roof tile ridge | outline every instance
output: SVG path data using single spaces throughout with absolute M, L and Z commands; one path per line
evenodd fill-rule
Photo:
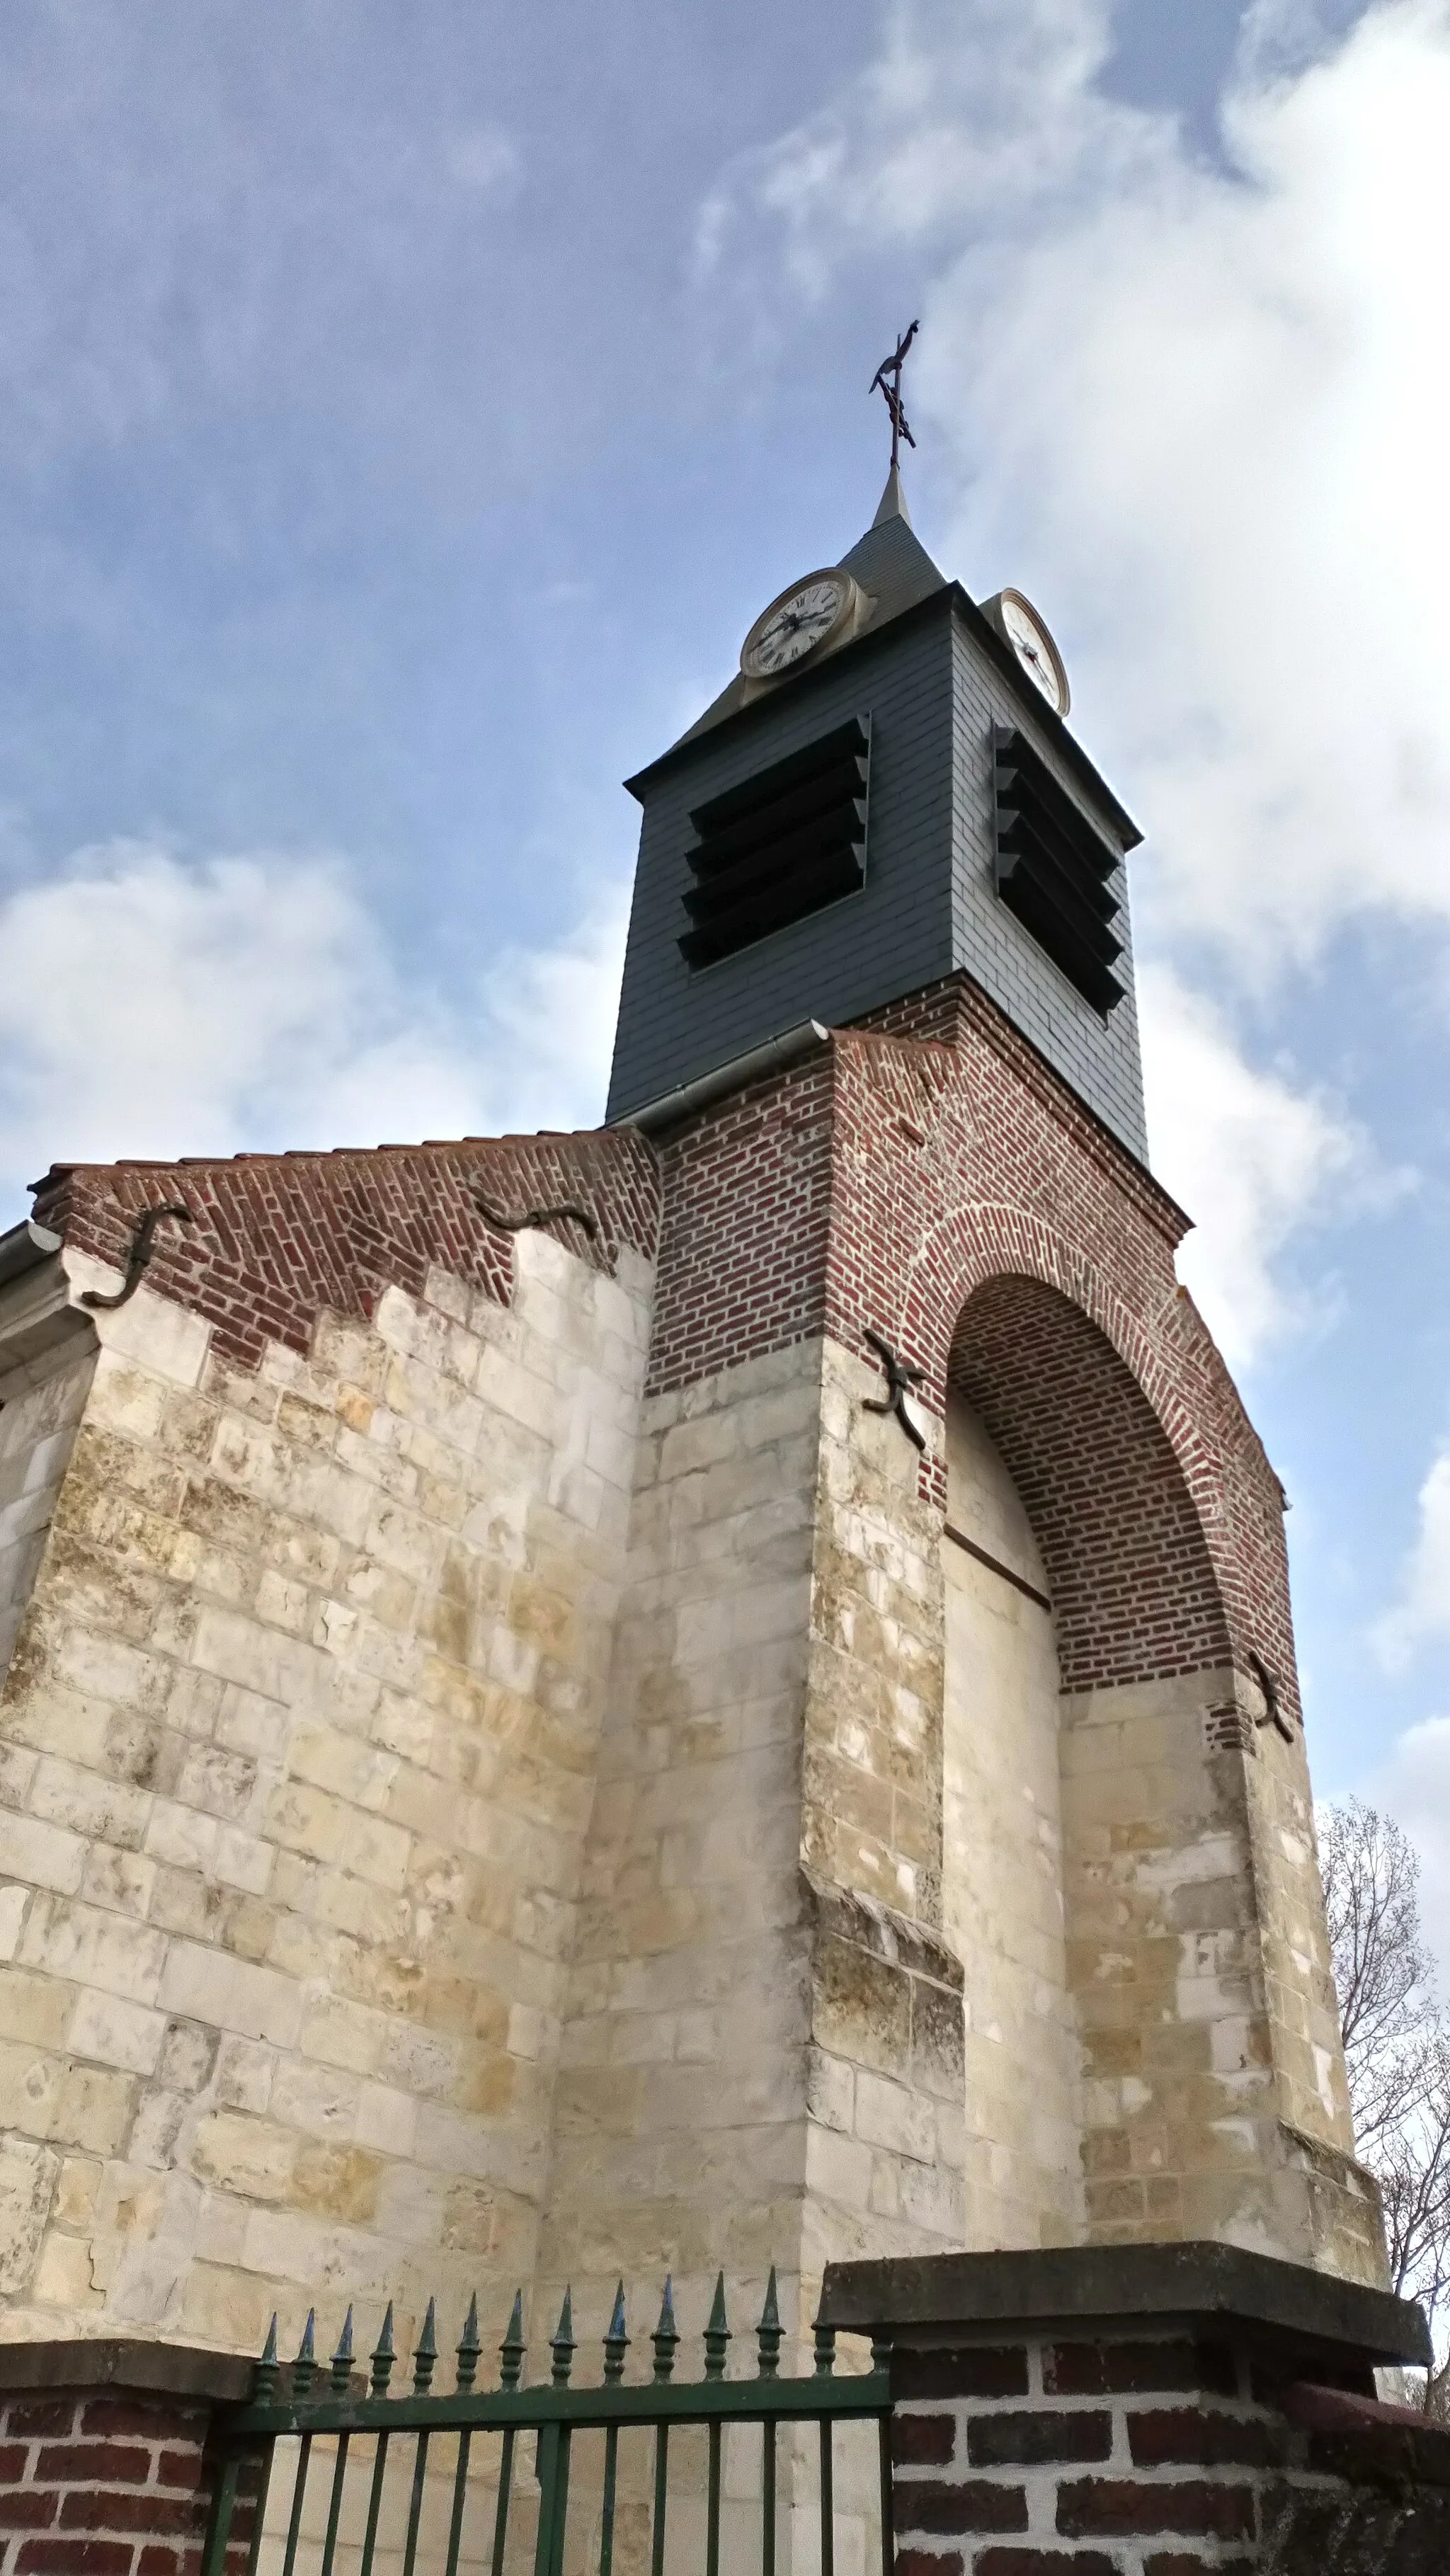
M 499 1134 L 382 1142 L 372 1145 L 274 1149 L 242 1149 L 230 1154 L 183 1154 L 170 1157 L 121 1156 L 107 1160 L 54 1160 L 32 1190 L 47 1189 L 63 1181 L 126 1172 L 228 1171 L 255 1166 L 291 1166 L 303 1161 L 332 1165 L 349 1160 L 365 1162 L 384 1156 L 415 1156 L 490 1147 L 531 1147 L 546 1143 L 584 1145 L 602 1142 L 612 1151 L 624 1130 L 601 1126 L 567 1130 L 507 1131 Z

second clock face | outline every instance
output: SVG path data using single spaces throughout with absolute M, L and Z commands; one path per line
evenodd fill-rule
M 825 570 L 792 587 L 769 606 L 751 628 L 741 651 L 741 669 L 748 678 L 780 677 L 827 641 L 843 624 L 856 594 L 850 576 L 836 570 Z
M 1010 589 L 1000 593 L 995 604 L 1001 631 L 1044 697 L 1059 715 L 1066 715 L 1070 701 L 1067 679 L 1062 659 L 1042 619 L 1022 594 Z

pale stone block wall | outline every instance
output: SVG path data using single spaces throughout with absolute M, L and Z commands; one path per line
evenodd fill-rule
M 944 1930 L 964 1961 L 967 2141 L 965 2243 L 973 2248 L 1073 2243 L 1082 2230 L 1080 2035 L 1068 1982 L 1063 1898 L 1059 1678 L 1051 1613 L 949 1539 L 944 1546 L 946 1657 L 944 1748 Z M 948 1521 L 1045 1596 L 1047 1581 L 1037 1543 L 1005 1464 L 972 1408 L 952 1394 L 947 1407 Z
M 801 1734 L 808 1651 L 820 1410 L 821 1345 L 810 1342 L 647 1401 L 643 1409 L 628 1581 L 618 1623 L 561 2054 L 543 2305 L 570 2279 L 588 2332 L 601 2332 L 618 2272 L 625 2274 L 636 2334 L 653 2324 L 665 2270 L 674 2271 L 681 2326 L 702 2327 L 716 2270 L 723 2265 L 757 2312 L 772 2259 L 789 2274 L 799 2240 L 805 2157 L 805 2045 L 809 2024 L 809 1932 L 800 1894 Z
M 783 2315 L 803 2323 L 832 2253 L 929 2250 L 960 2241 L 962 2132 L 960 1967 L 939 1936 L 941 1579 L 931 1513 L 916 1498 L 916 1454 L 897 1425 L 862 1410 L 881 1379 L 856 1356 L 811 1340 L 645 1404 L 627 1590 L 620 1613 L 561 2064 L 541 2313 L 569 2279 L 590 2333 L 600 2332 L 621 2271 L 637 2334 L 651 2325 L 664 2271 L 673 2270 L 681 2325 L 702 2326 L 717 2267 L 727 2271 L 739 2331 L 753 2325 L 771 2261 L 780 2266 Z
M 1096 2239 L 1220 2238 L 1378 2282 L 1383 2262 L 1373 2188 L 1355 2166 L 1348 2108 L 1328 2038 L 1322 1898 L 1307 1874 L 1313 1858 L 1307 1805 L 1277 1786 L 1275 1753 L 1246 1750 L 1253 1714 L 1235 1718 L 1235 1677 L 1227 1671 L 1076 1695 L 1064 1700 L 1063 1790 L 1070 1973 L 1082 2016 L 1086 2067 L 1084 2137 L 1089 2230 Z M 1302 2000 L 1317 1978 L 1329 2066 L 1315 2055 Z M 1274 1976 L 1275 1950 L 1297 1934 L 1303 1950 L 1283 1986 Z M 1285 1748 L 1296 1782 L 1303 1774 L 1302 1747 Z
M 274 2305 L 290 2334 L 315 2299 L 325 2334 L 353 2297 L 375 2315 L 396 2295 L 405 2339 L 428 2290 L 461 2304 L 474 2284 L 497 2316 L 535 2261 L 563 1986 L 623 1552 L 650 1299 L 646 1265 L 627 1253 L 611 1280 L 536 1233 L 518 1238 L 515 1303 L 506 1309 L 435 1270 L 421 1302 L 389 1289 L 370 1326 L 323 1314 L 306 1357 L 275 1347 L 256 1376 L 213 1360 L 204 1323 L 145 1291 L 97 1323 L 102 1349 L 0 1705 L 0 1897 L 12 1958 L 0 1974 L 0 2331 L 12 2336 L 141 2330 L 257 2349 Z M 73 1286 L 115 1282 L 77 1256 Z
M 1317 1852 L 1306 1745 L 1301 1731 L 1285 1746 L 1268 1726 L 1253 1725 L 1261 1710 L 1247 1714 L 1267 1757 L 1248 1764 L 1246 1821 L 1259 1925 L 1259 1963 L 1274 2071 L 1280 2147 L 1289 2178 L 1280 2191 L 1301 2219 L 1317 2258 L 1355 2278 L 1381 2285 L 1386 2278 L 1381 2219 L 1373 2184 L 1355 2159 L 1353 2128 Z
M 824 1344 L 816 1558 L 806 1713 L 802 1852 L 814 1897 L 812 2094 L 803 2262 L 812 2297 L 825 2261 L 860 2254 L 930 2253 L 962 2244 L 965 2219 L 961 1961 L 942 1928 L 944 1601 L 939 1515 L 919 1494 L 919 1454 L 895 1418 L 866 1408 L 882 1399 L 883 1379 L 873 1363 L 829 1340 Z
M 1231 1675 L 1222 1673 L 1074 1695 L 1064 1702 L 1063 1785 L 1070 1962 L 1084 2017 L 1086 2199 L 1093 2234 L 1210 2236 L 1268 2226 L 1261 2111 L 1272 2093 L 1272 2074 L 1254 1988 L 1254 1922 L 1242 1812 L 1228 1755 L 1217 1774 L 1205 1741 L 1210 1706 L 1232 1692 Z

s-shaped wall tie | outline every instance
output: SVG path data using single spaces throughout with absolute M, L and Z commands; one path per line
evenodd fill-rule
M 597 1239 L 599 1231 L 598 1222 L 592 1214 L 577 1203 L 567 1202 L 510 1214 L 494 1207 L 479 1192 L 472 1192 L 473 1202 L 488 1221 L 499 1229 L 510 1233 L 537 1228 L 559 1219 L 569 1219 L 582 1226 L 592 1241 Z
M 863 1337 L 879 1355 L 884 1363 L 888 1393 L 883 1399 L 863 1399 L 863 1409 L 884 1415 L 894 1415 L 908 1438 L 918 1450 L 924 1453 L 926 1446 L 925 1435 L 906 1409 L 905 1396 L 925 1378 L 923 1369 L 903 1361 L 885 1340 L 869 1327 L 863 1327 Z
M 123 1283 L 119 1291 L 109 1294 L 93 1291 L 82 1292 L 80 1303 L 93 1310 L 113 1310 L 125 1304 L 134 1293 L 152 1257 L 155 1231 L 162 1220 L 169 1219 L 188 1224 L 192 1221 L 190 1209 L 184 1203 L 176 1202 L 148 1208 L 142 1213 L 133 1235 Z
M 1255 1650 L 1249 1649 L 1247 1659 L 1265 1702 L 1264 1713 L 1254 1721 L 1259 1728 L 1272 1723 L 1286 1742 L 1294 1742 L 1294 1729 L 1283 1713 L 1280 1701 L 1280 1687 L 1278 1679 L 1268 1668 Z

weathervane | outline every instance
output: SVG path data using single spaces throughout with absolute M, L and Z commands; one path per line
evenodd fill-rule
M 899 446 L 902 436 L 914 448 L 916 443 L 905 414 L 901 393 L 901 378 L 904 361 L 919 328 L 919 320 L 913 320 L 907 332 L 899 338 L 893 355 L 883 361 L 872 381 L 871 390 L 880 389 L 886 402 L 892 427 L 891 467 L 894 473 L 898 465 Z

